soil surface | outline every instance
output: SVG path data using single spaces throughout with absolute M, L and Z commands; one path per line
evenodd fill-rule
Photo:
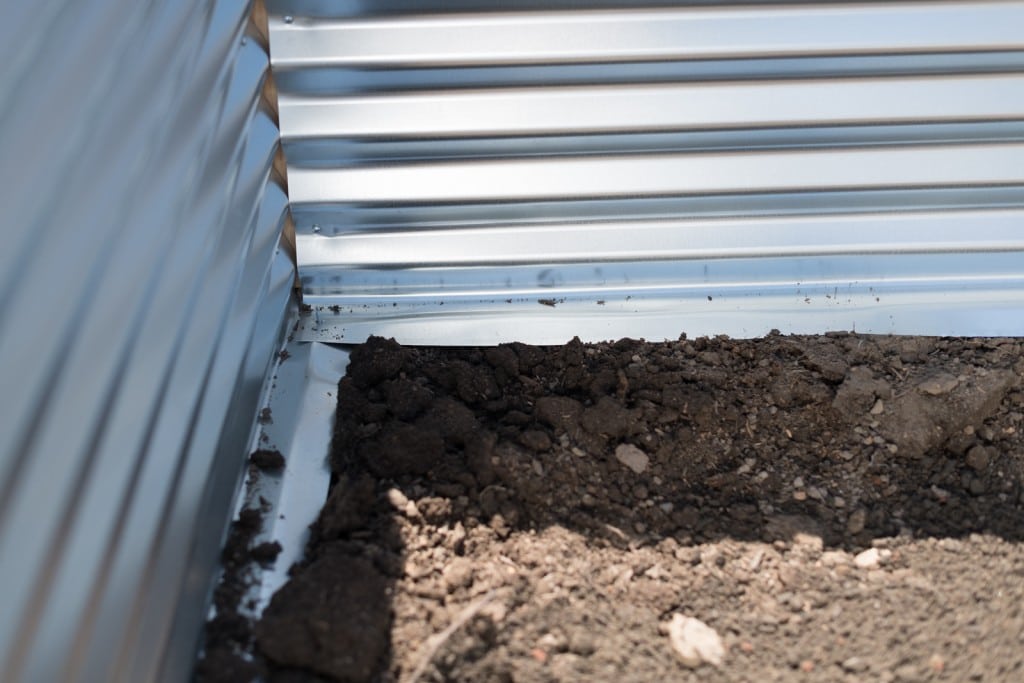
M 484 349 L 418 349 L 375 338 L 353 349 L 348 374 L 341 382 L 332 465 L 336 481 L 314 529 L 307 560 L 273 599 L 254 631 L 261 678 L 285 681 L 1015 681 L 1024 680 L 1024 440 L 1024 345 L 1020 340 L 881 337 L 838 334 L 812 337 L 720 338 L 658 343 L 634 341 L 542 347 L 514 344 Z

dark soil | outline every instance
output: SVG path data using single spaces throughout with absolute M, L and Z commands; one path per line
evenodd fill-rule
M 285 465 L 285 460 L 283 455 L 276 449 L 261 449 L 254 452 L 250 455 L 250 462 L 258 468 L 262 470 L 271 471 L 282 469 Z
M 307 561 L 272 601 L 254 633 L 267 680 L 414 681 L 914 681 L 1024 681 L 1024 391 L 1024 346 L 1019 340 L 872 337 L 838 334 L 739 341 L 723 338 L 657 343 L 633 341 L 543 348 L 514 344 L 485 349 L 413 349 L 377 338 L 353 349 L 348 375 L 341 381 L 333 462 L 336 481 L 314 530 Z M 670 644 L 666 626 L 676 613 L 699 619 L 716 631 L 726 648 L 722 663 L 686 667 Z
M 200 680 L 241 682 L 255 680 L 261 672 L 261 667 L 240 655 L 253 647 L 253 623 L 240 609 L 251 582 L 248 568 L 254 560 L 251 546 L 262 525 L 263 512 L 255 508 L 246 508 L 241 511 L 237 520 L 232 523 L 221 556 L 222 576 L 213 594 L 213 602 L 216 614 L 206 625 L 203 655 L 196 667 L 196 677 Z

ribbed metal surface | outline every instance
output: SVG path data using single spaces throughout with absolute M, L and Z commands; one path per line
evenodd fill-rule
M 279 136 L 275 123 L 256 106 L 269 63 L 264 49 L 242 35 L 250 4 L 242 0 L 153 2 L 28 2 L 7 9 L 0 31 L 0 135 L 4 248 L 0 252 L 0 576 L 5 594 L 0 616 L 0 679 L 12 681 L 185 679 L 189 672 L 225 522 L 245 457 L 261 386 L 279 336 L 292 277 L 291 263 L 276 251 L 288 199 L 268 178 Z
M 305 339 L 358 341 L 373 332 L 411 343 L 449 344 L 608 338 L 622 335 L 673 338 L 680 333 L 751 335 L 836 329 L 933 334 L 1024 334 L 1024 31 L 1024 1 L 811 3 L 645 3 L 643 9 L 612 2 L 501 3 L 436 3 L 275 1 L 271 43 L 305 301 L 314 307 L 298 332 Z

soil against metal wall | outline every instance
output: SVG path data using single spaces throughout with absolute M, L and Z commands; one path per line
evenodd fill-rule
M 336 481 L 315 527 L 307 560 L 273 599 L 254 633 L 266 680 L 415 681 L 1024 681 L 1024 390 L 1024 345 L 1020 340 L 875 337 L 840 334 L 739 341 L 726 338 L 535 347 L 516 344 L 486 349 L 414 349 L 376 338 L 353 350 L 348 375 L 341 381 L 333 463 Z M 708 626 L 679 632 L 685 616 Z M 679 636 L 705 635 L 689 652 Z

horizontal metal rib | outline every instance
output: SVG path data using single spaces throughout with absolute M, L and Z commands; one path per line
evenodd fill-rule
M 549 302 L 578 306 L 647 300 L 647 304 L 671 311 L 681 303 L 700 302 L 704 311 L 718 311 L 738 298 L 754 300 L 760 297 L 801 301 L 812 291 L 832 306 L 837 291 L 856 293 L 862 304 L 879 297 L 888 306 L 914 292 L 931 291 L 937 302 L 955 291 L 984 288 L 1005 290 L 1010 295 L 1024 284 L 1019 265 L 1022 253 L 1018 250 L 1002 252 L 949 252 L 876 254 L 865 260 L 861 254 L 801 255 L 773 258 L 759 256 L 701 260 L 618 261 L 606 263 L 540 263 L 521 265 L 424 267 L 409 269 L 398 283 L 386 269 L 352 269 L 341 274 L 339 285 L 326 284 L 306 297 L 306 302 L 315 306 L 319 316 L 346 313 L 392 317 L 412 313 L 421 318 L 438 318 L 478 304 L 497 306 L 511 312 Z M 778 322 L 793 325 L 795 320 L 785 319 Z
M 322 20 L 311 24 L 299 19 L 272 25 L 276 69 L 331 66 L 442 65 L 610 62 L 830 55 L 993 51 L 1024 48 L 1024 2 L 975 2 L 919 3 L 881 3 L 822 6 L 796 5 L 768 7 L 695 8 L 650 11 L 624 10 L 472 15 L 339 21 Z
M 304 266 L 335 266 L 340 270 L 374 268 L 423 268 L 455 266 L 626 261 L 658 261 L 704 259 L 910 253 L 1024 251 L 1024 210 L 993 210 L 834 216 L 743 218 L 561 224 L 541 226 L 490 226 L 478 229 L 429 230 L 413 232 L 380 231 L 348 234 L 333 238 L 314 234 L 299 237 Z
M 1024 118 L 1024 75 L 831 80 L 667 85 L 544 88 L 442 92 L 356 97 L 282 97 L 280 114 L 288 127 L 288 140 L 329 137 L 375 137 L 388 138 L 508 136 L 748 128 L 969 121 L 996 121 Z
M 424 202 L 519 201 L 579 197 L 622 197 L 724 193 L 748 193 L 939 186 L 946 187 L 1024 184 L 1024 143 L 1000 145 L 972 145 L 939 147 L 674 155 L 650 155 L 626 157 L 491 161 L 334 169 L 291 169 L 289 182 L 293 202 Z

